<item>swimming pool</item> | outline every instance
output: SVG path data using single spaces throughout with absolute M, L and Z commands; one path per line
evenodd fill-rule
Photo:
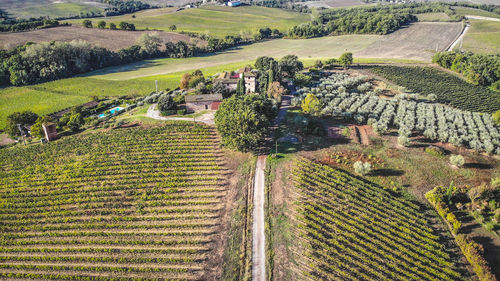
M 115 107 L 105 112 L 98 115 L 99 118 L 102 118 L 106 116 L 107 115 L 111 115 L 115 114 L 115 113 L 120 111 L 124 109 L 121 107 Z

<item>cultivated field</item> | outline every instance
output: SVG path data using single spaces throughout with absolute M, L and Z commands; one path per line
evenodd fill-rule
M 384 58 L 403 58 L 430 61 L 435 51 L 444 51 L 458 36 L 462 29 L 462 23 L 442 23 L 436 22 L 434 23 L 418 23 L 410 25 L 409 27 L 400 29 L 395 32 L 385 36 L 370 45 L 363 50 L 355 54 L 355 56 L 363 57 Z
M 224 221 L 221 215 L 226 205 L 224 201 L 228 189 L 225 169 L 214 129 L 192 123 L 166 123 L 162 127 L 117 129 L 106 132 L 90 133 L 69 137 L 45 146 L 20 147 L 0 150 L 2 167 L 0 179 L 1 256 L 0 275 L 2 280 L 20 278 L 27 279 L 116 280 L 217 280 L 221 273 L 223 247 L 215 249 L 214 243 L 225 237 L 220 237 Z
M 478 16 L 488 17 L 495 18 L 500 18 L 500 15 L 490 12 L 478 9 L 469 8 L 463 7 L 455 7 L 453 8 L 458 15 L 467 16 L 467 15 Z
M 137 39 L 144 33 L 153 33 L 153 31 L 129 31 L 102 29 L 90 29 L 77 26 L 63 26 L 53 28 L 14 33 L 0 33 L 0 48 L 8 49 L 27 42 L 36 42 L 65 41 L 67 42 L 78 39 L 87 41 L 93 45 L 106 48 L 114 51 L 131 46 L 136 43 Z M 189 36 L 171 32 L 155 31 L 164 42 L 177 42 L 179 41 L 194 42 Z M 201 39 L 196 41 L 204 42 Z
M 450 252 L 441 243 L 441 238 L 430 225 L 426 216 L 422 212 L 422 207 L 396 192 L 390 191 L 378 185 L 352 175 L 342 170 L 333 168 L 304 159 L 298 159 L 292 172 L 297 194 L 296 210 L 297 220 L 292 231 L 301 243 L 303 253 L 298 252 L 296 257 L 298 276 L 294 280 L 455 280 L 459 280 L 461 275 L 456 268 Z
M 465 35 L 463 41 L 461 48 L 467 51 L 471 51 L 475 53 L 488 53 L 495 54 L 500 52 L 500 21 L 474 20 L 470 20 L 471 24 L 470 28 Z
M 102 12 L 107 5 L 99 2 L 100 1 L 86 0 L 57 0 L 59 1 L 51 0 L 2 0 L 0 3 L 0 8 L 5 10 L 15 17 L 26 18 L 48 16 L 52 18 L 73 16 L 78 15 L 82 12 L 84 13 L 93 12 Z
M 129 15 L 121 16 L 105 19 L 107 23 L 112 22 L 117 24 L 122 21 L 126 21 L 135 24 L 137 29 L 152 29 L 170 31 L 170 26 L 176 25 L 178 31 L 182 31 L 202 33 L 208 34 L 219 37 L 223 37 L 227 35 L 237 35 L 243 32 L 252 32 L 262 27 L 276 28 L 283 32 L 293 26 L 310 20 L 310 16 L 306 14 L 270 8 L 251 6 L 234 7 L 216 6 L 208 6 L 200 8 L 188 9 L 173 13 L 172 9 L 162 9 L 157 11 L 153 10 L 135 13 L 135 19 Z M 81 20 L 70 20 L 71 23 L 81 24 Z

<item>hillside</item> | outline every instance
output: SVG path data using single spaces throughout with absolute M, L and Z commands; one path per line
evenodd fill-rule
M 278 29 L 283 32 L 293 26 L 309 20 L 310 15 L 278 9 L 253 6 L 230 7 L 222 6 L 205 6 L 200 8 L 186 9 L 181 11 L 175 12 L 170 8 L 155 10 L 144 11 L 135 13 L 133 17 L 129 15 L 120 16 L 104 19 L 108 24 L 112 22 L 118 25 L 120 21 L 124 21 L 135 24 L 137 29 L 151 29 L 169 31 L 171 26 L 175 25 L 178 31 L 193 32 L 207 34 L 218 37 L 223 37 L 227 35 L 238 35 L 242 32 L 252 32 L 263 27 L 269 27 L 273 29 Z M 81 20 L 71 20 L 67 22 L 75 24 L 81 24 Z
M 29 42 L 35 42 L 37 43 L 55 41 L 62 41 L 69 42 L 73 40 L 83 40 L 88 42 L 93 45 L 115 51 L 132 46 L 143 33 L 153 33 L 153 31 L 137 31 L 133 32 L 129 31 L 102 29 L 91 29 L 74 26 L 62 26 L 48 29 L 43 29 L 24 32 L 12 33 L 0 33 L 0 48 L 7 48 L 12 47 Z M 163 42 L 176 42 L 180 41 L 191 42 L 191 38 L 186 35 L 171 32 L 155 31 Z
M 74 16 L 79 15 L 82 13 L 102 12 L 107 5 L 97 1 L 91 0 L 87 1 L 81 0 L 65 0 L 61 1 L 45 0 L 5 0 L 0 2 L 0 9 L 5 10 L 15 17 L 26 18 L 48 16 L 52 18 Z
M 1 255 L 0 277 L 47 279 L 56 275 L 60 278 L 76 280 L 104 280 L 110 278 L 125 278 L 135 280 L 158 278 L 192 280 L 208 279 L 215 280 L 222 274 L 220 265 L 210 269 L 207 264 L 222 264 L 222 249 L 214 246 L 223 242 L 222 230 L 226 221 L 223 214 L 227 212 L 224 201 L 229 188 L 228 175 L 213 128 L 189 123 L 169 123 L 159 127 L 118 129 L 68 137 L 47 146 L 22 147 L 0 151 L 2 166 L 0 181 Z

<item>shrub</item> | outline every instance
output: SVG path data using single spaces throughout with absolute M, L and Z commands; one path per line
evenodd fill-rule
M 401 146 L 407 147 L 410 146 L 411 143 L 409 138 L 408 137 L 404 135 L 400 135 L 397 140 L 398 144 Z
M 367 175 L 372 171 L 372 167 L 370 163 L 368 162 L 356 161 L 353 166 L 356 173 L 363 176 Z
M 180 109 L 182 110 L 177 110 L 177 115 L 184 115 L 186 111 L 185 109 Z
M 302 102 L 301 106 L 304 113 L 310 114 L 314 116 L 316 116 L 320 114 L 322 106 L 321 102 L 314 94 L 310 93 L 305 98 Z
M 434 146 L 430 146 L 426 148 L 425 147 L 425 152 L 429 154 L 437 157 L 441 157 L 444 156 L 444 151 L 439 147 Z
M 461 167 L 465 164 L 465 160 L 463 156 L 459 155 L 451 155 L 450 158 L 450 164 L 457 167 Z
M 175 106 L 175 102 L 174 102 L 172 97 L 168 94 L 163 94 L 158 100 L 158 109 L 163 112 L 168 110 L 172 110 Z

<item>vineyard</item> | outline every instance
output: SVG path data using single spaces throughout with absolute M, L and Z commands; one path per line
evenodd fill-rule
M 293 171 L 293 179 L 299 195 L 297 200 L 298 222 L 297 231 L 303 244 L 302 248 L 306 255 L 298 259 L 302 277 L 296 280 L 461 280 L 462 278 L 450 256 L 450 250 L 440 242 L 441 238 L 429 224 L 423 210 L 416 204 L 399 194 L 359 178 L 355 177 L 344 171 L 303 159 L 297 159 Z
M 312 93 L 322 104 L 321 114 L 354 121 L 361 124 L 371 124 L 376 132 L 383 134 L 392 128 L 399 128 L 399 134 L 408 137 L 415 131 L 432 140 L 450 143 L 456 146 L 467 146 L 477 151 L 500 154 L 500 133 L 499 128 L 489 114 L 485 114 L 461 110 L 448 106 L 430 102 L 415 95 L 401 94 L 392 99 L 382 98 L 366 76 L 353 77 L 342 73 L 336 73 L 319 81 L 311 87 L 306 87 L 299 90 L 300 96 L 291 101 L 296 104 L 304 100 L 308 93 Z
M 215 258 L 212 249 L 220 221 L 220 212 L 226 191 L 222 156 L 217 148 L 218 140 L 213 128 L 191 123 L 169 123 L 161 127 L 148 128 L 125 128 L 104 132 L 81 134 L 47 144 L 0 150 L 0 157 L 0 279 L 8 278 L 70 280 L 207 280 L 207 261 Z
M 387 79 L 398 85 L 405 87 L 409 90 L 425 95 L 433 94 L 437 97 L 437 101 L 441 103 L 448 104 L 456 108 L 469 111 L 491 113 L 500 110 L 500 100 L 496 92 L 485 87 L 474 85 L 467 82 L 456 76 L 433 68 L 427 67 L 391 66 L 375 66 L 369 68 L 370 71 Z

